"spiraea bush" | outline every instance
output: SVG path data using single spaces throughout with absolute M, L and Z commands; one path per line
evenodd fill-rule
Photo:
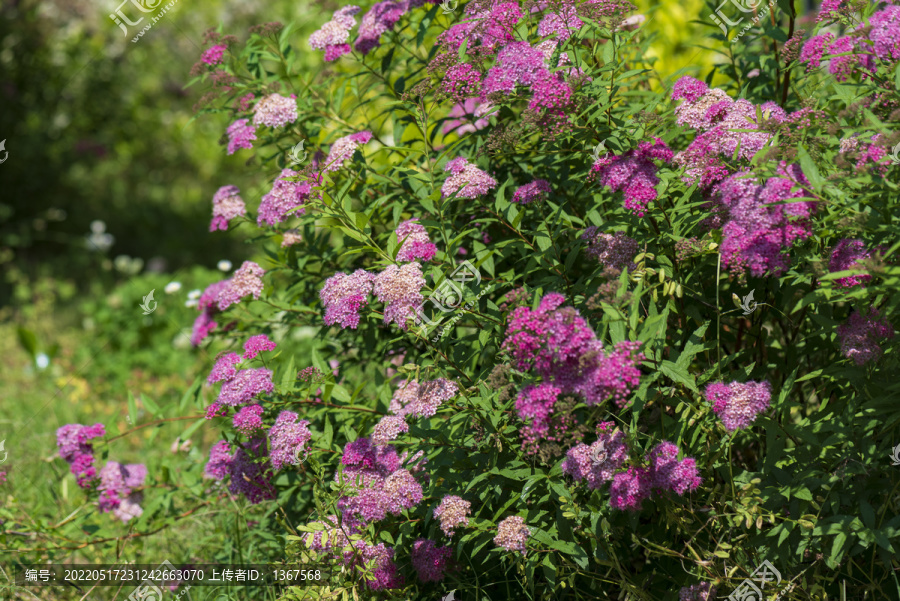
M 213 184 L 212 237 L 237 228 L 252 232 L 257 256 L 201 295 L 191 342 L 200 349 L 225 344 L 205 378 L 211 401 L 197 427 L 222 432 L 192 490 L 231 500 L 254 516 L 256 530 L 276 544 L 259 547 L 271 560 L 339 565 L 327 588 L 295 587 L 284 598 L 441 598 L 453 589 L 459 599 L 722 599 L 749 579 L 770 598 L 899 598 L 900 469 L 890 458 L 900 439 L 895 324 L 898 318 L 897 211 L 900 7 L 828 1 L 805 31 L 792 4 L 783 2 L 730 48 L 729 84 L 711 88 L 712 74 L 658 73 L 644 56 L 653 32 L 626 0 L 429 3 L 418 0 L 386 0 L 366 8 L 343 6 L 310 38 L 276 22 L 254 29 L 244 38 L 211 31 L 192 83 L 208 87 L 197 110 L 223 122 L 223 152 L 244 154 L 259 178 L 259 192 L 233 187 L 223 172 Z M 60 433 L 62 456 L 101 509 L 148 530 L 170 510 L 142 487 L 162 477 L 158 469 L 94 463 L 92 442 L 102 440 L 102 428 L 70 428 Z M 766 561 L 780 574 L 767 580 L 754 570 Z

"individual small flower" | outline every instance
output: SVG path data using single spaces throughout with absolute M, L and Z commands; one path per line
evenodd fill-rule
M 310 440 L 312 435 L 308 428 L 310 422 L 306 420 L 298 420 L 298 414 L 288 411 L 282 411 L 278 416 L 275 423 L 269 431 L 269 439 L 271 447 L 269 455 L 273 468 L 279 470 L 286 465 L 297 465 L 308 451 L 304 448 Z
M 265 272 L 259 265 L 251 261 L 245 261 L 229 281 L 228 287 L 222 290 L 216 299 L 218 310 L 223 311 L 232 305 L 237 303 L 246 296 L 251 295 L 256 299 L 260 297 L 263 287 L 262 277 Z
M 265 224 L 273 226 L 284 221 L 291 215 L 303 215 L 305 211 L 304 205 L 309 198 L 312 192 L 311 180 L 293 181 L 302 174 L 289 168 L 285 168 L 274 182 L 271 190 L 263 196 L 260 203 L 257 224 L 261 227 Z
M 353 155 L 360 146 L 369 142 L 373 134 L 369 131 L 362 131 L 341 138 L 335 141 L 332 145 L 329 153 L 325 161 L 325 165 L 322 169 L 323 173 L 336 171 L 340 170 Z
M 253 399 L 258 395 L 264 393 L 270 393 L 275 389 L 272 380 L 272 371 L 263 368 L 247 369 L 238 371 L 234 377 L 223 384 L 216 402 L 221 405 L 238 406 L 245 404 Z
M 253 122 L 254 126 L 263 125 L 270 127 L 282 127 L 297 120 L 298 116 L 297 104 L 295 99 L 282 96 L 276 93 L 273 93 L 261 99 L 256 105 L 254 111 Z
M 729 431 L 746 428 L 754 421 L 757 415 L 769 407 L 771 396 L 770 386 L 767 381 L 759 382 L 750 381 L 746 383 L 734 382 L 727 385 L 720 382 L 708 385 L 705 392 L 705 396 L 708 402 L 712 403 L 713 412 L 720 417 L 725 428 Z
M 201 60 L 208 65 L 214 66 L 223 63 L 223 56 L 228 47 L 222 44 L 218 44 L 211 47 L 204 52 L 201 57 Z
M 537 179 L 518 188 L 511 199 L 513 203 L 527 204 L 532 202 L 544 200 L 551 191 L 551 185 L 545 180 L 541 179 Z
M 359 310 L 368 303 L 368 296 L 372 293 L 375 276 L 367 271 L 360 269 L 350 274 L 339 272 L 327 280 L 320 291 L 319 295 L 325 309 L 324 321 L 326 325 L 340 325 L 343 329 L 349 328 L 354 329 L 358 328 L 360 317 Z
M 493 540 L 496 545 L 510 551 L 517 551 L 525 555 L 527 549 L 526 544 L 531 530 L 526 526 L 522 517 L 518 516 L 510 516 L 501 521 L 498 525 L 497 530 L 497 534 Z
M 248 119 L 239 119 L 234 122 L 227 128 L 226 133 L 228 137 L 227 154 L 231 155 L 239 149 L 253 149 L 252 141 L 257 139 L 255 126 L 248 125 Z
M 432 243 L 424 227 L 418 223 L 418 217 L 401 222 L 397 227 L 395 233 L 398 241 L 401 245 L 395 259 L 400 262 L 408 262 L 417 260 L 430 261 L 437 252 L 436 246 Z
M 224 231 L 228 229 L 229 222 L 234 218 L 246 215 L 246 207 L 240 195 L 240 191 L 236 186 L 231 185 L 221 187 L 215 194 L 213 198 L 213 217 L 209 227 L 210 231 L 222 230 Z
M 841 346 L 841 353 L 846 357 L 853 360 L 858 365 L 862 365 L 870 361 L 877 360 L 881 357 L 883 350 L 879 343 L 886 339 L 892 339 L 895 333 L 894 326 L 873 307 L 868 312 L 855 310 L 846 323 L 838 327 L 838 336 Z
M 829 272 L 847 271 L 860 268 L 859 264 L 864 260 L 869 259 L 871 255 L 863 241 L 856 239 L 844 239 L 840 240 L 832 251 L 829 263 Z M 864 284 L 871 280 L 872 276 L 868 274 L 859 274 L 836 279 L 835 284 L 840 287 L 851 287 Z
M 232 263 L 227 260 L 220 260 L 217 264 L 217 269 L 225 273 L 229 272 L 232 268 Z
M 165 286 L 164 290 L 166 294 L 172 294 L 179 291 L 182 287 L 181 283 L 177 281 L 172 281 Z
M 192 443 L 190 439 L 183 441 L 179 438 L 175 439 L 170 447 L 170 453 L 176 454 L 180 452 L 185 453 L 189 452 L 192 447 Z
M 483 195 L 497 186 L 497 181 L 486 173 L 470 163 L 463 157 L 457 157 L 446 164 L 444 170 L 451 173 L 442 186 L 442 198 L 454 197 L 473 199 Z
M 360 7 L 351 5 L 343 7 L 334 13 L 331 20 L 323 25 L 320 29 L 310 35 L 309 40 L 310 47 L 317 50 L 325 50 L 324 61 L 331 62 L 345 54 L 349 54 L 351 50 L 348 43 L 350 30 L 356 25 L 355 15 L 360 11 Z
M 233 461 L 234 456 L 230 451 L 230 447 L 227 441 L 222 440 L 216 443 L 210 450 L 209 458 L 204 470 L 205 477 L 221 481 L 229 474 L 231 462 Z
M 264 410 L 262 406 L 255 404 L 242 407 L 233 417 L 233 426 L 237 431 L 246 436 L 251 436 L 263 428 L 262 415 Z
M 228 353 L 218 357 L 207 379 L 207 383 L 211 385 L 217 382 L 233 379 L 237 372 L 236 366 L 241 362 L 241 357 L 235 353 Z
M 706 601 L 715 596 L 716 591 L 716 587 L 711 587 L 709 582 L 701 582 L 701 583 L 693 585 L 689 587 L 682 587 L 679 592 L 679 601 Z
M 432 540 L 418 539 L 413 544 L 411 555 L 411 562 L 421 582 L 438 582 L 443 580 L 452 555 L 452 549 L 448 547 L 439 547 Z
M 600 232 L 596 226 L 589 226 L 581 237 L 587 244 L 586 254 L 603 266 L 610 267 L 618 271 L 625 269 L 635 269 L 636 265 L 633 261 L 639 250 L 638 242 L 621 231 L 612 233 Z
M 396 323 L 403 331 L 408 329 L 407 319 L 416 315 L 416 309 L 421 305 L 423 298 L 421 291 L 425 284 L 420 263 L 412 262 L 401 266 L 389 265 L 373 279 L 373 290 L 379 301 L 385 303 L 384 314 L 384 324 Z
M 442 530 L 446 536 L 452 537 L 455 530 L 460 527 L 464 527 L 468 525 L 468 517 L 471 512 L 471 503 L 458 496 L 453 495 L 449 495 L 442 498 L 441 502 L 434 510 L 433 515 L 439 522 Z
M 406 422 L 404 417 L 388 415 L 383 417 L 374 427 L 371 439 L 375 444 L 385 444 L 397 438 L 402 433 L 409 432 L 409 427 Z
M 610 488 L 610 505 L 613 509 L 638 511 L 642 503 L 649 495 L 651 489 L 648 469 L 633 466 L 615 475 Z
M 245 353 L 243 355 L 243 360 L 249 360 L 254 358 L 261 352 L 274 350 L 277 346 L 275 342 L 269 340 L 265 334 L 261 334 L 250 337 L 245 343 L 244 346 Z

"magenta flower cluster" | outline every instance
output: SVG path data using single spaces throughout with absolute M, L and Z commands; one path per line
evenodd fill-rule
M 643 216 L 650 202 L 657 198 L 656 186 L 659 182 L 657 175 L 657 167 L 653 161 L 657 160 L 665 162 L 672 160 L 674 154 L 662 140 L 656 137 L 654 143 L 641 142 L 637 148 L 619 156 L 610 154 L 601 157 L 592 165 L 592 171 L 597 173 L 601 184 L 613 191 L 622 191 L 624 195 L 624 206 L 638 216 Z
M 562 466 L 563 471 L 577 481 L 585 480 L 590 489 L 599 489 L 605 482 L 610 482 L 610 506 L 615 509 L 636 511 L 640 509 L 641 503 L 655 491 L 660 494 L 664 491 L 671 491 L 681 495 L 698 488 L 702 481 L 693 458 L 678 459 L 679 448 L 671 442 L 664 441 L 655 446 L 644 458 L 644 465 L 636 464 L 625 467 L 631 452 L 623 432 L 615 429 L 613 422 L 603 422 L 598 427 L 598 440 L 590 446 L 581 444 L 569 450 Z
M 312 186 L 317 182 L 313 180 L 298 180 L 297 177 L 302 177 L 300 173 L 289 168 L 285 168 L 274 182 L 272 188 L 261 200 L 257 222 L 260 227 L 264 224 L 273 226 L 284 221 L 292 214 L 301 215 L 305 213 L 304 203 L 308 200 L 312 192 Z
M 837 272 L 862 269 L 860 263 L 865 260 L 871 258 L 871 254 L 863 241 L 856 239 L 841 239 L 831 252 L 829 267 L 829 272 Z M 871 280 L 872 276 L 865 273 L 838 278 L 834 282 L 839 287 L 848 287 L 861 286 Z
M 245 351 L 243 358 L 235 353 L 228 353 L 219 357 L 213 367 L 207 379 L 208 384 L 223 382 L 216 403 L 220 406 L 238 407 L 249 402 L 260 394 L 273 392 L 274 387 L 272 380 L 272 372 L 265 368 L 254 368 L 238 369 L 237 366 L 243 361 L 248 361 L 256 357 L 260 351 L 267 351 L 272 350 L 277 346 L 264 335 L 259 335 L 250 338 L 245 344 Z M 253 416 L 255 410 L 246 410 L 240 419 L 252 430 L 255 422 Z M 237 417 L 234 422 L 237 428 Z
M 145 464 L 134 464 L 122 465 L 113 461 L 109 461 L 100 471 L 98 488 L 99 494 L 99 507 L 101 512 L 111 512 L 122 521 L 127 523 L 130 519 L 141 516 L 143 511 L 139 504 L 142 500 L 142 495 L 132 490 L 143 485 L 148 473 Z
M 401 245 L 395 259 L 400 262 L 409 262 L 417 260 L 430 261 L 437 252 L 437 247 L 432 243 L 424 227 L 418 223 L 418 217 L 401 222 L 397 227 L 395 233 L 397 240 Z
M 96 470 L 93 464 L 94 456 L 93 445 L 89 442 L 93 439 L 103 437 L 106 433 L 103 424 L 98 423 L 91 426 L 84 426 L 80 424 L 68 424 L 59 428 L 56 434 L 60 457 L 70 465 L 70 471 L 76 478 L 78 485 L 83 488 L 89 488 L 96 479 Z
M 627 268 L 631 270 L 637 268 L 633 260 L 639 250 L 638 242 L 623 232 L 606 233 L 601 231 L 595 226 L 588 226 L 580 238 L 587 243 L 585 254 L 595 260 L 602 266 L 621 271 Z
M 750 381 L 746 383 L 734 382 L 727 385 L 721 382 L 712 383 L 707 386 L 705 393 L 706 398 L 712 405 L 713 412 L 721 419 L 723 424 L 728 431 L 733 431 L 746 428 L 755 420 L 757 415 L 769 407 L 771 398 L 771 387 L 767 381 L 757 382 Z
M 235 304 L 245 297 L 251 295 L 258 300 L 263 288 L 262 276 L 266 273 L 259 265 L 251 261 L 245 261 L 228 282 L 227 286 L 223 286 L 218 292 L 215 302 L 218 310 L 223 311 Z
M 551 192 L 551 185 L 545 180 L 541 179 L 537 179 L 518 188 L 512 198 L 512 202 L 521 204 L 525 204 L 546 199 Z
M 886 318 L 882 316 L 878 309 L 873 306 L 869 311 L 854 311 L 846 323 L 838 327 L 837 331 L 840 342 L 841 353 L 847 358 L 853 360 L 856 365 L 863 365 L 871 361 L 876 361 L 884 354 L 881 345 L 884 340 L 893 338 L 895 331 L 893 324 Z
M 256 131 L 256 127 L 249 124 L 249 119 L 238 119 L 227 128 L 226 133 L 228 138 L 227 149 L 227 154 L 230 155 L 240 149 L 253 149 L 252 141 L 257 139 Z

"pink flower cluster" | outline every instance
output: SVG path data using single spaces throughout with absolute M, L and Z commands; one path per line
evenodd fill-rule
M 389 265 L 373 279 L 373 291 L 379 301 L 385 303 L 383 320 L 386 326 L 393 322 L 402 330 L 408 330 L 407 320 L 415 315 L 424 298 L 420 291 L 424 287 L 425 282 L 420 264 L 415 261 L 401 266 Z
M 266 273 L 259 265 L 251 261 L 245 261 L 228 282 L 228 285 L 221 288 L 216 297 L 216 305 L 219 311 L 223 311 L 232 305 L 238 303 L 244 297 L 251 295 L 256 299 L 260 297 L 263 287 L 262 276 Z
M 725 428 L 729 431 L 746 428 L 755 420 L 757 415 L 769 407 L 771 398 L 771 387 L 767 381 L 756 383 L 751 381 L 746 383 L 734 382 L 727 385 L 721 382 L 709 384 L 706 389 L 705 394 L 707 401 L 712 403 L 713 412 L 720 417 Z
M 493 540 L 496 545 L 510 551 L 519 552 L 525 556 L 527 549 L 527 540 L 530 535 L 530 529 L 526 526 L 523 518 L 519 516 L 510 516 L 499 522 L 497 529 L 497 533 Z
M 401 381 L 390 403 L 389 409 L 391 413 L 398 416 L 415 418 L 430 417 L 435 415 L 437 408 L 443 403 L 454 397 L 458 391 L 458 385 L 454 382 L 441 377 L 421 384 L 414 380 L 410 381 Z
M 563 472 L 573 477 L 576 481 L 585 480 L 590 489 L 595 490 L 610 481 L 610 506 L 615 509 L 638 510 L 644 500 L 654 491 L 661 493 L 668 490 L 680 495 L 696 490 L 702 482 L 694 458 L 677 459 L 679 448 L 671 442 L 664 441 L 655 446 L 643 460 L 647 465 L 632 465 L 621 471 L 631 453 L 623 432 L 616 430 L 612 422 L 604 422 L 597 427 L 598 440 L 590 446 L 581 444 L 569 450 L 562 466 Z
M 270 452 L 269 456 L 274 470 L 279 470 L 286 465 L 298 465 L 301 460 L 299 451 L 304 451 L 304 457 L 306 452 L 305 448 L 312 435 L 308 428 L 310 422 L 306 420 L 298 420 L 298 415 L 290 411 L 282 411 L 269 431 Z
M 430 261 L 437 252 L 437 247 L 432 243 L 424 226 L 418 223 L 418 217 L 401 222 L 397 227 L 395 233 L 397 240 L 401 245 L 395 259 L 400 262 L 408 262 L 417 260 Z
M 221 44 L 217 44 L 204 51 L 201 57 L 202 62 L 212 66 L 220 64 L 223 62 L 223 56 L 228 47 Z
M 96 470 L 93 465 L 94 455 L 93 447 L 89 440 L 102 437 L 106 434 L 103 424 L 98 423 L 91 426 L 84 426 L 80 424 L 67 424 L 58 429 L 56 435 L 60 457 L 69 464 L 71 473 L 76 477 L 78 485 L 83 488 L 89 488 L 96 479 Z
M 308 200 L 312 192 L 312 184 L 316 183 L 316 179 L 298 181 L 294 178 L 302 177 L 300 173 L 289 168 L 285 168 L 274 182 L 271 190 L 261 200 L 257 222 L 259 226 L 266 224 L 273 226 L 287 219 L 288 215 L 295 214 L 301 215 L 305 213 L 304 203 Z
M 123 522 L 127 522 L 131 519 L 139 516 L 144 512 L 139 504 L 143 496 L 138 492 L 133 492 L 132 489 L 142 486 L 147 475 L 146 465 L 140 464 L 134 464 L 122 465 L 113 461 L 109 461 L 100 471 L 100 481 L 97 488 L 100 494 L 99 501 L 100 512 L 111 512 Z
M 588 244 L 585 254 L 597 261 L 601 266 L 608 267 L 621 271 L 627 267 L 630 270 L 637 268 L 633 260 L 638 253 L 639 247 L 637 241 L 622 232 L 606 233 L 601 231 L 595 226 L 589 226 L 580 238 Z
M 657 198 L 656 186 L 659 182 L 656 172 L 657 168 L 653 160 L 668 162 L 673 158 L 673 153 L 661 139 L 655 138 L 655 143 L 641 142 L 637 148 L 619 156 L 608 154 L 598 159 L 592 166 L 592 171 L 597 172 L 601 183 L 614 191 L 624 191 L 624 206 L 639 216 L 643 216 L 650 202 Z
M 829 272 L 836 272 L 860 269 L 860 262 L 872 257 L 863 240 L 853 239 L 841 239 L 832 251 L 829 263 Z M 839 278 L 834 281 L 838 287 L 849 287 L 860 286 L 871 280 L 872 276 L 866 273 Z
M 442 581 L 449 566 L 452 554 L 452 548 L 448 547 L 437 546 L 433 540 L 419 539 L 413 543 L 411 554 L 411 562 L 421 582 L 437 582 Z
M 339 325 L 343 328 L 357 329 L 360 319 L 359 310 L 366 305 L 373 288 L 374 275 L 364 270 L 360 269 L 350 274 L 339 272 L 327 280 L 320 291 L 320 298 L 325 308 L 324 322 L 328 325 Z
M 369 142 L 373 134 L 369 131 L 363 131 L 342 137 L 334 142 L 325 161 L 325 165 L 322 169 L 322 173 L 337 171 L 342 168 L 360 146 Z
M 571 102 L 572 89 L 565 82 L 561 73 L 554 73 L 549 70 L 546 64 L 549 54 L 540 47 L 533 47 L 527 42 L 510 42 L 498 52 L 495 64 L 487 73 L 482 84 L 481 98 L 486 101 L 493 94 L 512 94 L 518 86 L 529 88 L 532 94 L 528 109 L 538 112 L 545 110 L 560 117 L 564 117 L 564 110 Z M 550 41 L 545 47 L 551 50 L 554 42 Z M 559 59 L 561 63 L 567 60 L 566 56 Z
M 522 204 L 527 204 L 532 202 L 544 200 L 552 191 L 549 182 L 542 179 L 536 179 L 529 183 L 522 186 L 517 189 L 512 198 L 512 202 Z
M 334 13 L 331 20 L 323 25 L 319 30 L 310 35 L 309 40 L 310 47 L 317 50 L 325 50 L 324 61 L 329 62 L 333 61 L 345 54 L 349 54 L 351 50 L 348 43 L 350 30 L 356 25 L 355 15 L 360 11 L 360 7 L 351 5 L 342 8 Z
M 222 382 L 221 390 L 216 402 L 220 406 L 239 406 L 244 405 L 263 392 L 270 393 L 275 389 L 271 379 L 273 372 L 264 368 L 237 369 L 236 366 L 243 360 L 249 360 L 256 357 L 260 351 L 274 350 L 276 344 L 263 335 L 258 335 L 250 338 L 245 345 L 245 353 L 243 357 L 230 353 L 220 356 L 214 365 L 207 380 L 209 384 Z M 255 421 L 253 415 L 255 410 L 249 410 L 243 414 L 241 420 L 247 420 L 247 427 L 251 427 Z
M 442 186 L 442 198 L 447 198 L 453 196 L 457 198 L 473 199 L 483 195 L 497 186 L 497 181 L 485 172 L 470 163 L 463 157 L 457 157 L 446 164 L 444 170 L 451 173 Z
M 789 257 L 786 252 L 794 243 L 807 239 L 812 233 L 810 219 L 816 210 L 816 203 L 812 201 L 790 202 L 793 198 L 808 197 L 809 193 L 802 187 L 810 185 L 797 164 L 788 166 L 782 162 L 778 168 L 779 175 L 759 184 L 747 173 L 741 172 L 716 185 L 713 191 L 717 202 L 727 214 L 727 220 L 722 231 L 723 239 L 721 247 L 722 261 L 732 272 L 741 273 L 748 269 L 755 278 L 766 274 L 779 275 L 789 267 Z
M 262 98 L 256 105 L 254 109 L 253 124 L 255 126 L 263 125 L 274 128 L 277 127 L 282 127 L 297 120 L 298 116 L 298 109 L 295 96 L 285 97 L 274 93 Z
M 262 415 L 264 411 L 262 406 L 257 404 L 243 406 L 234 416 L 232 424 L 235 430 L 244 435 L 249 437 L 254 435 L 259 431 L 263 429 Z
M 561 307 L 566 298 L 557 292 L 545 295 L 536 310 L 520 306 L 512 312 L 502 348 L 510 354 L 517 370 L 533 370 L 545 380 L 554 384 L 563 392 L 582 395 L 588 405 L 595 405 L 612 398 L 619 407 L 626 405 L 627 396 L 639 383 L 640 372 L 637 366 L 644 358 L 638 350 L 639 343 L 623 342 L 607 353 L 589 325 L 573 307 Z
M 895 329 L 892 323 L 873 306 L 869 311 L 854 311 L 846 323 L 838 327 L 838 336 L 840 340 L 841 352 L 846 358 L 851 359 L 858 365 L 862 365 L 870 361 L 877 360 L 881 357 L 883 350 L 879 343 L 885 339 L 892 339 L 895 333 Z
M 460 527 L 464 527 L 468 525 L 468 517 L 471 512 L 471 503 L 457 496 L 449 495 L 442 498 L 441 502 L 434 510 L 433 515 L 439 521 L 441 529 L 447 537 L 452 537 L 456 529 Z
M 221 187 L 214 195 L 213 200 L 213 209 L 212 213 L 213 217 L 208 230 L 211 232 L 218 230 L 226 231 L 231 220 L 237 217 L 246 215 L 246 208 L 243 200 L 240 196 L 240 191 L 238 187 L 231 185 Z
M 249 125 L 248 119 L 240 119 L 235 121 L 227 128 L 226 132 L 228 139 L 227 150 L 227 154 L 231 155 L 239 149 L 253 149 L 252 141 L 257 139 L 256 131 L 256 127 Z
M 489 3 L 471 3 L 467 4 L 460 22 L 452 26 L 438 37 L 438 41 L 449 51 L 455 53 L 465 40 L 469 50 L 477 47 L 488 53 L 492 53 L 515 39 L 514 34 L 516 25 L 523 15 L 517 2 L 504 2 L 495 0 Z
M 207 287 L 198 300 L 198 308 L 201 314 L 196 318 L 192 329 L 191 344 L 196 347 L 217 327 L 217 323 L 212 318 L 219 312 L 218 305 L 216 301 L 220 293 L 230 285 L 230 280 L 223 280 Z

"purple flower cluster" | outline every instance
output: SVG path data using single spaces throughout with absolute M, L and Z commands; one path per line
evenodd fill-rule
M 200 60 L 208 65 L 214 66 L 222 63 L 223 56 L 228 47 L 221 44 L 217 44 L 204 51 Z
M 374 275 L 364 270 L 360 269 L 350 274 L 339 272 L 327 280 L 320 291 L 320 298 L 325 309 L 324 322 L 328 325 L 339 325 L 343 328 L 357 329 L 360 319 L 359 310 L 367 304 L 368 297 L 372 292 Z
M 395 259 L 400 262 L 408 262 L 417 260 L 430 261 L 437 252 L 436 246 L 432 243 L 424 226 L 418 223 L 418 217 L 401 222 L 397 227 L 395 233 L 398 241 L 401 245 Z
M 217 301 L 219 294 L 224 290 L 228 288 L 230 284 L 230 280 L 224 280 L 219 282 L 212 284 L 205 289 L 198 300 L 198 307 L 200 314 L 196 319 L 192 328 L 191 344 L 196 347 L 217 327 L 217 323 L 212 319 L 219 311 Z
M 360 11 L 360 7 L 351 5 L 341 8 L 333 14 L 332 19 L 309 37 L 309 44 L 311 48 L 325 51 L 324 61 L 329 62 L 334 61 L 343 55 L 351 52 L 349 44 L 349 32 L 356 24 L 355 15 Z
M 758 277 L 766 274 L 779 275 L 789 267 L 789 257 L 786 251 L 795 243 L 806 239 L 812 234 L 810 219 L 817 207 L 814 201 L 789 202 L 793 199 L 810 195 L 803 187 L 810 184 L 798 166 L 781 164 L 778 168 L 779 175 L 761 183 L 743 172 L 734 175 L 714 187 L 714 196 L 728 217 L 722 231 L 723 239 L 721 247 L 722 261 L 732 272 L 741 273 L 749 269 L 753 276 Z
M 342 137 L 334 142 L 325 161 L 325 165 L 322 169 L 322 173 L 337 171 L 342 168 L 360 146 L 369 142 L 373 134 L 369 131 L 363 131 Z
M 391 30 L 411 6 L 412 2 L 408 0 L 384 0 L 375 4 L 362 18 L 358 32 L 358 37 L 354 44 L 354 48 L 363 54 L 367 54 L 380 45 L 380 39 L 381 35 Z
M 76 477 L 78 485 L 83 488 L 89 488 L 96 478 L 96 470 L 93 464 L 94 456 L 93 447 L 89 440 L 102 437 L 106 434 L 103 424 L 98 423 L 91 426 L 84 426 L 80 424 L 67 424 L 58 429 L 56 435 L 60 457 L 69 464 L 71 473 Z
M 654 143 L 641 142 L 637 148 L 619 156 L 608 154 L 598 159 L 592 166 L 592 171 L 597 173 L 602 184 L 614 191 L 624 191 L 624 206 L 639 216 L 643 216 L 649 203 L 657 198 L 656 186 L 659 182 L 656 172 L 657 168 L 652 160 L 670 161 L 674 154 L 662 140 L 656 137 Z
M 404 331 L 408 329 L 408 318 L 413 317 L 423 300 L 421 290 L 424 286 L 425 282 L 420 264 L 415 261 L 401 266 L 389 265 L 373 279 L 373 291 L 379 300 L 385 304 L 383 320 L 386 326 L 393 322 Z
M 305 213 L 304 203 L 308 200 L 312 192 L 311 180 L 296 181 L 295 178 L 300 177 L 300 173 L 289 168 L 285 168 L 274 182 L 272 188 L 261 200 L 257 222 L 259 226 L 266 224 L 273 226 L 286 220 L 289 215 L 294 214 L 301 215 Z
M 468 525 L 468 517 L 471 512 L 471 503 L 457 496 L 449 495 L 442 498 L 441 502 L 434 510 L 433 515 L 439 522 L 442 530 L 447 537 L 452 537 L 455 530 L 460 527 L 464 527 Z
M 527 204 L 532 202 L 544 200 L 552 191 L 548 181 L 541 179 L 536 179 L 529 183 L 522 186 L 517 189 L 512 198 L 512 202 L 522 204 Z
M 483 195 L 497 186 L 497 181 L 485 172 L 470 163 L 463 157 L 457 157 L 446 164 L 444 170 L 451 173 L 442 186 L 442 198 L 447 198 L 453 196 L 457 198 L 473 199 Z
M 227 154 L 231 155 L 239 149 L 253 149 L 252 141 L 257 139 L 256 131 L 256 127 L 248 124 L 248 119 L 239 119 L 234 122 L 227 128 L 226 133 L 228 137 Z
M 290 411 L 282 411 L 278 416 L 275 423 L 269 431 L 270 451 L 269 456 L 274 470 L 279 470 L 286 465 L 297 465 L 300 460 L 298 450 L 303 450 L 310 440 L 312 435 L 308 428 L 309 420 L 298 420 L 298 415 Z
M 860 269 L 860 262 L 872 257 L 863 240 L 853 239 L 841 239 L 832 251 L 829 263 L 829 272 L 836 272 Z M 836 279 L 835 284 L 840 287 L 849 287 L 860 286 L 871 280 L 872 276 L 866 273 L 853 275 Z
M 241 362 L 242 358 L 233 352 L 219 356 L 207 379 L 208 384 L 223 382 L 216 404 L 221 405 L 238 407 L 244 405 L 263 392 L 269 393 L 273 392 L 272 373 L 269 369 L 261 368 L 238 369 L 237 365 Z M 260 351 L 266 351 L 275 349 L 275 344 L 262 334 L 250 338 L 245 345 L 245 351 L 244 360 L 255 358 Z M 244 412 L 241 420 L 247 420 L 247 427 L 254 427 L 253 411 Z
M 443 580 L 452 556 L 452 548 L 448 547 L 437 546 L 433 540 L 419 539 L 413 543 L 411 554 L 411 562 L 421 582 L 438 582 Z
M 716 593 L 716 587 L 711 586 L 709 582 L 701 582 L 701 583 L 687 587 L 682 587 L 679 592 L 679 601 L 707 601 L 711 598 L 714 598 Z
M 209 229 L 210 233 L 217 230 L 227 231 L 230 220 L 238 217 L 246 215 L 246 208 L 244 202 L 240 196 L 240 191 L 238 187 L 231 185 L 221 187 L 214 195 L 213 200 L 213 217 Z
M 234 458 L 234 454 L 230 452 L 230 447 L 227 441 L 222 440 L 218 442 L 211 448 L 208 461 L 205 467 L 204 473 L 206 477 L 220 481 L 225 479 L 229 474 L 230 470 L 230 466 Z
M 259 265 L 251 261 L 245 261 L 228 282 L 227 286 L 221 288 L 216 297 L 216 304 L 219 311 L 223 311 L 232 305 L 237 303 L 246 296 L 251 295 L 256 299 L 260 297 L 263 287 L 262 276 L 266 273 Z
M 295 96 L 287 97 L 274 93 L 262 98 L 256 105 L 254 109 L 253 124 L 255 126 L 263 125 L 274 128 L 277 127 L 282 127 L 297 120 L 298 116 L 298 110 Z
M 612 422 L 603 422 L 597 428 L 598 440 L 590 446 L 581 444 L 569 450 L 562 466 L 563 472 L 573 477 L 576 481 L 585 480 L 590 489 L 595 490 L 610 481 L 610 506 L 615 509 L 639 510 L 642 502 L 654 492 L 672 491 L 680 495 L 696 490 L 702 482 L 694 458 L 677 459 L 679 448 L 671 442 L 664 441 L 655 446 L 643 460 L 647 465 L 632 465 L 621 471 L 631 453 L 623 432 L 616 430 Z
M 113 461 L 109 461 L 100 471 L 100 481 L 97 488 L 100 493 L 99 502 L 99 508 L 101 512 L 111 512 L 122 521 L 126 522 L 135 517 L 139 517 L 143 512 L 139 504 L 143 496 L 131 489 L 142 486 L 147 476 L 146 466 L 142 464 L 134 464 L 122 465 Z
M 870 361 L 877 360 L 881 357 L 883 350 L 879 343 L 885 339 L 892 339 L 895 333 L 894 325 L 873 306 L 869 311 L 854 311 L 846 323 L 838 327 L 837 331 L 841 346 L 841 352 L 846 358 L 851 359 L 858 365 L 862 365 Z
M 233 428 L 244 435 L 249 437 L 254 435 L 259 431 L 263 429 L 262 415 L 264 410 L 262 406 L 257 404 L 244 406 L 236 412 L 233 418 Z
M 630 270 L 637 268 L 633 260 L 638 253 L 639 247 L 637 241 L 622 232 L 606 233 L 601 231 L 595 226 L 589 226 L 580 238 L 588 244 L 584 253 L 598 262 L 601 266 L 609 267 L 621 272 L 627 267 Z
M 437 409 L 441 404 L 454 397 L 458 391 L 458 385 L 454 382 L 441 377 L 421 384 L 414 380 L 410 381 L 401 381 L 390 403 L 389 409 L 392 414 L 403 417 L 409 416 L 415 418 L 430 417 L 435 415 Z
M 457 23 L 438 37 L 439 43 L 450 52 L 456 52 L 465 40 L 468 49 L 480 48 L 483 52 L 492 53 L 515 39 L 514 34 L 516 25 L 523 15 L 517 2 L 503 2 L 495 0 L 489 3 L 467 3 L 461 22 Z
M 511 315 L 503 347 L 512 356 L 516 369 L 533 370 L 545 380 L 554 384 L 563 392 L 582 395 L 588 405 L 595 405 L 611 398 L 620 408 L 626 404 L 627 396 L 639 383 L 640 372 L 637 366 L 645 357 L 637 350 L 639 343 L 623 342 L 607 353 L 589 325 L 573 307 L 561 307 L 566 298 L 557 292 L 545 295 L 536 310 L 525 307 L 517 307 Z
M 519 516 L 510 516 L 499 522 L 497 529 L 497 534 L 493 540 L 496 545 L 510 551 L 519 552 L 525 556 L 527 549 L 527 540 L 530 535 L 530 529 L 526 526 L 523 518 Z
M 271 482 L 271 465 L 267 457 L 266 440 L 265 436 L 259 435 L 238 448 L 228 467 L 230 479 L 229 490 L 232 494 L 240 494 L 246 497 L 251 504 L 256 504 L 264 500 L 275 499 L 275 490 Z
M 755 420 L 757 415 L 769 407 L 771 398 L 771 387 L 767 381 L 757 382 L 750 381 L 746 383 L 734 382 L 727 385 L 721 382 L 709 384 L 706 389 L 705 396 L 708 402 L 712 403 L 713 412 L 720 417 L 725 428 L 729 431 L 746 428 Z

